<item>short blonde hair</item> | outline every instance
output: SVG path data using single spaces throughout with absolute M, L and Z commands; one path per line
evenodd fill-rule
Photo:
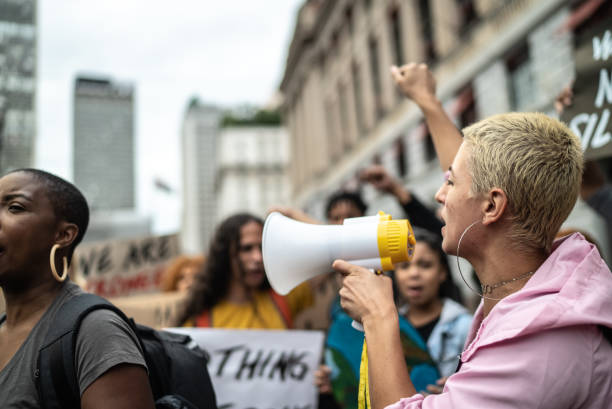
M 549 252 L 556 233 L 575 205 L 579 192 L 583 167 L 583 157 L 580 141 L 567 126 L 559 121 L 541 113 L 508 113 L 494 116 L 476 123 L 464 129 L 465 142 L 471 153 L 468 163 L 472 176 L 472 189 L 474 193 L 485 193 L 496 187 L 501 189 L 506 193 L 513 225 L 510 239 L 516 244 Z

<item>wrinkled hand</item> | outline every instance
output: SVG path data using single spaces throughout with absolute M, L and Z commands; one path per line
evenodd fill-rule
M 397 315 L 397 311 L 393 299 L 393 292 L 391 278 L 381 275 L 377 275 L 366 268 L 354 265 L 342 260 L 336 260 L 331 267 L 344 275 L 343 285 L 339 292 L 341 299 L 341 306 L 353 319 L 364 324 L 370 320 L 380 320 L 392 315 Z
M 448 378 L 449 377 L 442 377 L 436 381 L 436 385 L 428 385 L 427 388 L 427 392 L 430 394 L 438 394 L 442 393 L 445 384 Z
M 314 371 L 314 382 L 316 387 L 318 388 L 319 394 L 328 394 L 332 392 L 331 380 L 330 378 L 331 372 L 331 368 L 325 365 L 320 365 L 317 370 Z
M 430 101 L 435 100 L 436 86 L 436 82 L 434 76 L 428 68 L 426 64 L 409 63 L 400 67 L 394 66 L 391 67 L 391 75 L 399 89 L 404 95 L 412 100 L 421 107 Z
M 571 105 L 573 101 L 573 84 L 570 84 L 563 88 L 563 89 L 560 93 L 556 98 L 554 104 L 555 109 L 558 115 L 562 114 L 565 108 Z

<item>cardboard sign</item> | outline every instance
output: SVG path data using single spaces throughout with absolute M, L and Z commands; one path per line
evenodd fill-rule
M 181 312 L 187 297 L 187 292 L 168 292 L 166 293 L 133 295 L 125 297 L 112 298 L 108 299 L 129 317 L 134 319 L 137 323 L 158 329 L 167 327 L 177 325 L 178 316 Z
M 171 328 L 170 331 L 189 334 L 199 346 L 210 354 L 208 369 L 215 390 L 218 407 L 222 409 L 317 409 L 318 392 L 314 384 L 314 372 L 320 363 L 324 337 L 321 331 L 298 331 L 209 329 L 195 328 Z
M 574 96 L 572 105 L 564 110 L 562 119 L 581 140 L 586 159 L 595 159 L 612 156 L 612 122 L 610 118 L 612 107 L 612 20 L 587 31 L 577 39 L 575 54 L 577 77 L 573 88 Z
M 82 244 L 75 250 L 75 281 L 81 285 L 85 290 L 106 297 L 116 297 L 142 293 L 147 293 L 159 291 L 161 278 L 167 264 L 179 254 L 179 243 L 177 235 L 165 235 L 126 240 L 106 241 Z

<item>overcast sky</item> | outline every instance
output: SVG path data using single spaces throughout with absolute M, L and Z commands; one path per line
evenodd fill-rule
M 155 230 L 166 232 L 178 228 L 180 193 L 171 196 L 153 189 L 153 178 L 158 177 L 175 186 L 180 186 L 179 147 L 181 122 L 188 99 L 195 94 L 204 101 L 224 106 L 233 106 L 245 103 L 265 104 L 272 95 L 280 82 L 298 8 L 303 0 L 223 0 L 175 0 L 171 2 L 151 0 L 115 0 L 93 1 L 71 0 L 38 0 L 38 87 L 37 104 L 38 126 L 36 160 L 38 166 L 72 180 L 72 92 L 75 75 L 79 73 L 98 74 L 134 83 L 136 92 L 136 160 L 139 212 L 156 216 Z

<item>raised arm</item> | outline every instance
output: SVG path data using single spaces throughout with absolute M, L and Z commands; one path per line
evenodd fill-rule
M 436 217 L 435 213 L 430 210 L 422 203 L 398 180 L 390 175 L 384 167 L 380 165 L 372 165 L 361 172 L 359 176 L 362 181 L 370 183 L 379 191 L 391 194 L 395 197 L 409 219 L 412 226 L 417 226 L 439 234 L 443 223 Z
M 462 135 L 445 112 L 440 101 L 436 98 L 436 84 L 435 79 L 425 64 L 411 63 L 400 67 L 392 66 L 391 71 L 392 76 L 401 92 L 416 103 L 423 113 L 433 141 L 442 170 L 446 171 L 451 164 L 462 142 Z

